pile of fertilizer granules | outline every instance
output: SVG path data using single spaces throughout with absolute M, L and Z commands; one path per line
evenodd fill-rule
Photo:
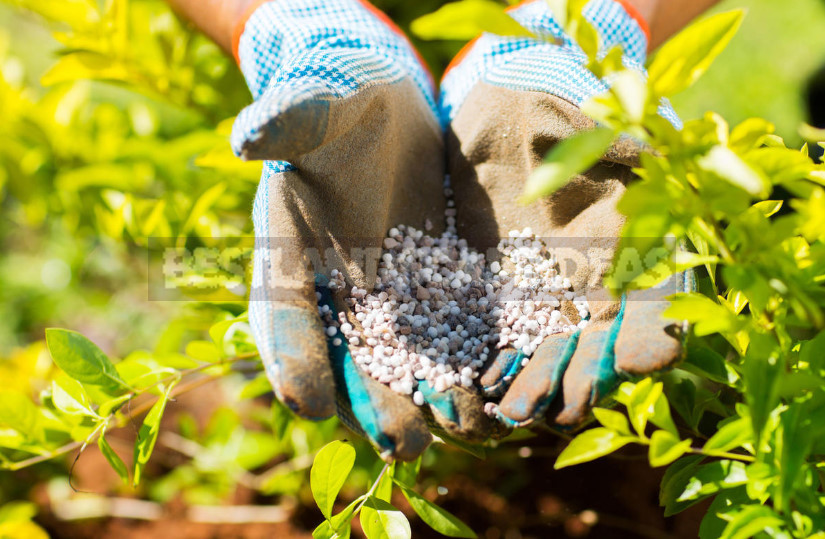
M 374 378 L 399 393 L 412 395 L 416 405 L 424 404 L 423 394 L 415 389 L 423 380 L 438 392 L 456 385 L 470 387 L 495 348 L 514 347 L 529 357 L 548 335 L 575 330 L 586 326 L 589 313 L 587 301 L 573 291 L 569 280 L 558 274 L 557 265 L 546 244 L 535 237 L 531 229 L 509 232 L 509 238 L 499 243 L 500 259 L 488 264 L 484 254 L 471 249 L 456 233 L 456 215 L 451 190 L 447 187 L 448 207 L 446 214 L 447 230 L 437 239 L 404 224 L 389 231 L 379 265 L 377 281 L 373 291 L 352 287 L 344 300 L 355 318 L 348 320 L 344 312 L 335 315 L 326 305 L 319 308 L 330 338 L 343 333 L 354 361 Z M 581 322 L 573 323 L 559 310 L 563 300 L 569 300 L 577 309 Z M 333 269 L 329 286 L 334 289 L 347 288 L 342 274 Z

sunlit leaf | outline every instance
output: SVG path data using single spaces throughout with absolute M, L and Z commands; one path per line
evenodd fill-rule
M 333 441 L 320 450 L 316 456 L 310 474 L 310 485 L 315 500 L 322 513 L 327 519 L 331 518 L 333 504 L 355 461 L 355 450 L 349 442 Z
M 81 383 L 98 385 L 108 390 L 116 390 L 129 387 L 120 377 L 114 365 L 108 358 L 95 344 L 79 333 L 63 329 L 51 328 L 46 330 L 46 339 L 50 354 L 57 365 L 68 375 Z
M 65 413 L 72 415 L 84 415 L 92 417 L 98 416 L 92 408 L 92 403 L 80 383 L 73 379 L 66 377 L 61 379 L 52 381 L 52 401 L 57 409 Z
M 427 500 L 412 490 L 402 486 L 402 492 L 410 504 L 413 509 L 425 523 L 440 534 L 450 537 L 475 538 L 476 536 L 475 532 L 460 520 L 449 512 L 435 504 Z
M 415 35 L 422 39 L 435 39 L 468 40 L 474 38 L 483 32 L 487 32 L 507 36 L 533 36 L 532 32 L 522 26 L 505 12 L 505 6 L 492 0 L 461 0 L 443 6 L 436 11 L 418 18 L 411 23 L 410 28 Z
M 24 435 L 30 435 L 35 429 L 38 422 L 38 410 L 32 400 L 21 392 L 16 390 L 0 390 L 0 426 L 8 427 L 13 429 Z
M 559 456 L 554 466 L 557 469 L 594 460 L 611 453 L 629 443 L 633 442 L 635 438 L 623 436 L 609 429 L 600 427 L 585 431 L 574 438 Z
M 411 535 L 410 525 L 403 513 L 384 500 L 371 496 L 365 502 L 361 510 L 360 519 L 363 531 L 368 539 L 409 539 Z
M 744 17 L 744 11 L 736 10 L 721 13 L 698 20 L 664 44 L 652 59 L 648 69 L 649 79 L 654 93 L 658 96 L 670 96 L 683 90 L 694 84 L 710 66 L 716 58 L 726 47 L 737 31 Z
M 112 448 L 105 438 L 102 433 L 98 440 L 98 446 L 101 452 L 115 471 L 120 476 L 123 481 L 128 482 L 129 476 L 128 471 L 124 462 Z
M 156 401 L 146 416 L 141 426 L 138 431 L 135 443 L 133 469 L 134 469 L 133 480 L 133 486 L 137 486 L 141 481 L 145 467 L 149 460 L 153 451 L 160 429 L 160 423 L 171 392 L 175 384 L 174 382 L 169 384 L 162 396 Z
M 673 434 L 664 430 L 657 430 L 651 436 L 649 450 L 649 461 L 651 466 L 655 467 L 667 465 L 679 458 L 689 450 L 692 440 L 681 440 Z
M 520 199 L 521 203 L 528 204 L 542 197 L 550 195 L 562 187 L 574 176 L 586 171 L 596 164 L 610 146 L 614 138 L 614 134 L 610 129 L 598 128 L 576 134 L 558 143 L 546 156 L 543 164 L 534 170 L 528 178 L 524 193 Z
M 49 86 L 64 82 L 85 79 L 127 81 L 131 79 L 132 75 L 124 65 L 114 59 L 95 52 L 87 51 L 79 51 L 62 56 L 58 62 L 41 77 L 41 85 Z
M 741 189 L 755 197 L 765 197 L 769 195 L 771 188 L 770 183 L 731 150 L 723 146 L 714 146 L 706 155 L 698 160 L 698 164 L 705 170 L 714 174 L 720 178 Z
M 747 539 L 758 535 L 763 532 L 772 528 L 776 528 L 784 524 L 782 519 L 772 508 L 762 505 L 748 505 L 740 510 L 727 525 L 719 539 Z
M 618 411 L 595 407 L 592 411 L 595 417 L 600 424 L 606 428 L 625 436 L 632 436 L 629 423 L 627 417 Z
M 421 465 L 421 457 L 419 457 L 412 462 L 396 461 L 394 462 L 390 470 L 391 475 L 394 481 L 401 486 L 412 488 L 416 485 L 417 479 Z
M 753 433 L 749 418 L 738 418 L 725 424 L 715 432 L 713 436 L 707 441 L 703 447 L 703 451 L 707 452 L 718 451 L 728 451 L 746 444 L 753 442 Z
M 213 342 L 201 340 L 195 340 L 188 343 L 185 350 L 187 355 L 198 360 L 209 363 L 218 363 L 221 359 L 221 354 L 220 352 Z

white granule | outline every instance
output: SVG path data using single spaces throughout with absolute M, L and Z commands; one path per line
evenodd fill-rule
M 373 291 L 352 287 L 344 301 L 355 316 L 349 321 L 343 312 L 336 317 L 327 305 L 319 308 L 328 336 L 333 337 L 340 331 L 347 343 L 354 361 L 375 379 L 397 392 L 411 396 L 417 405 L 424 404 L 423 394 L 415 388 L 425 381 L 432 390 L 444 391 L 454 386 L 471 387 L 494 348 L 514 347 L 529 357 L 547 336 L 585 327 L 589 313 L 587 299 L 572 289 L 570 280 L 558 274 L 558 266 L 545 243 L 529 229 L 511 231 L 497 246 L 501 258 L 488 264 L 485 255 L 470 248 L 465 240 L 458 238 L 455 226 L 455 207 L 448 187 L 447 230 L 437 239 L 404 224 L 392 228 L 384 242 L 384 252 L 379 262 L 377 280 Z M 559 310 L 563 301 L 571 302 L 582 320 L 576 325 Z M 346 286 L 342 273 L 332 270 L 329 288 L 343 290 Z M 336 337 L 334 345 L 339 346 L 342 342 Z

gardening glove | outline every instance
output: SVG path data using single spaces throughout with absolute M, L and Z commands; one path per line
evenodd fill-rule
M 357 0 L 281 0 L 255 3 L 236 31 L 236 54 L 255 101 L 237 116 L 231 139 L 233 150 L 244 159 L 266 159 L 252 214 L 256 238 L 249 314 L 254 336 L 276 396 L 301 417 L 321 420 L 337 412 L 346 423 L 369 438 L 387 458 L 414 459 L 433 439 L 421 411 L 408 396 L 398 395 L 360 370 L 345 349 L 331 349 L 319 316 L 319 302 L 330 304 L 323 276 L 319 278 L 316 297 L 316 275 L 330 275 L 332 268 L 342 271 L 348 285 L 372 290 L 386 230 L 400 223 L 422 228 L 427 221 L 442 228 L 445 203 L 443 188 L 444 163 L 442 130 L 435 112 L 432 82 L 407 41 L 373 6 Z M 478 394 L 452 391 L 453 414 L 445 416 L 435 409 L 431 414 L 446 430 L 468 438 L 487 423 Z
M 578 109 L 583 101 L 607 90 L 608 85 L 587 70 L 585 53 L 558 27 L 544 1 L 533 0 L 510 11 L 511 16 L 539 36 L 558 38 L 560 44 L 533 38 L 507 38 L 485 34 L 469 46 L 443 78 L 441 106 L 445 122 L 449 123 L 447 141 L 448 163 L 458 207 L 458 233 L 478 248 L 491 248 L 511 230 L 529 227 L 552 248 L 562 276 L 568 278 L 577 294 L 586 296 L 591 315 L 576 332 L 548 336 L 527 362 L 520 350 L 501 349 L 480 380 L 487 396 L 503 396 L 496 415 L 511 426 L 525 426 L 542 417 L 560 427 L 577 427 L 588 417 L 590 409 L 624 377 L 637 376 L 668 368 L 682 356 L 682 323 L 661 318 L 670 294 L 684 291 L 691 281 L 681 274 L 653 290 L 631 292 L 617 300 L 603 287 L 625 219 L 616 208 L 637 165 L 641 148 L 631 139 L 622 139 L 609 150 L 601 162 L 547 198 L 526 206 L 518 202 L 530 173 L 557 142 L 596 125 Z M 619 1 L 592 0 L 583 13 L 599 32 L 603 52 L 618 44 L 624 49 L 624 66 L 642 72 L 648 43 L 644 23 Z M 574 323 L 580 323 L 579 310 L 568 298 L 560 309 Z M 666 103 L 659 112 L 678 126 L 678 118 Z

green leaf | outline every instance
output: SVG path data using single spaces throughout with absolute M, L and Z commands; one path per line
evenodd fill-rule
M 739 487 L 723 491 L 716 495 L 700 524 L 699 535 L 700 539 L 718 539 L 722 534 L 730 519 L 728 515 L 736 510 L 739 506 L 750 502 L 744 487 Z
M 595 417 L 602 426 L 619 434 L 627 436 L 634 436 L 631 432 L 628 420 L 626 416 L 618 411 L 595 407 L 592 411 Z
M 391 502 L 391 498 L 393 486 L 393 482 L 392 479 L 388 473 L 384 473 L 381 477 L 378 483 L 375 487 L 373 496 L 377 498 L 387 502 Z
M 77 51 L 65 55 L 41 77 L 41 85 L 49 86 L 64 82 L 84 79 L 101 80 L 129 81 L 133 76 L 123 63 L 93 51 Z
M 360 496 L 354 500 L 341 512 L 331 518 L 330 522 L 335 530 L 339 529 L 344 522 L 352 518 L 354 512 L 361 502 L 365 500 L 367 496 L 365 495 Z
M 683 251 L 674 251 L 669 258 L 662 260 L 643 272 L 634 276 L 625 284 L 611 274 L 611 288 L 626 290 L 637 289 L 646 289 L 654 287 L 675 274 L 700 265 L 718 263 L 719 257 L 711 255 L 702 255 L 695 253 Z
M 783 204 L 783 200 L 766 200 L 755 203 L 752 207 L 761 213 L 766 217 L 770 217 L 778 212 L 781 208 Z
M 39 412 L 37 407 L 28 396 L 16 390 L 0 390 L 0 426 L 8 427 L 17 431 L 25 436 L 30 436 L 37 427 L 38 424 Z
M 282 403 L 276 398 L 272 402 L 271 408 L 272 432 L 277 440 L 282 440 L 285 438 L 287 430 L 289 426 L 295 417 L 293 413 Z
M 728 524 L 719 539 L 746 539 L 765 533 L 775 537 L 768 531 L 772 529 L 776 530 L 782 526 L 783 520 L 769 507 L 762 505 L 748 505 L 738 512 Z
M 61 0 L 39 0 L 35 2 L 29 1 L 24 3 L 26 9 L 31 11 L 53 22 L 67 24 L 72 28 L 83 28 L 93 24 L 98 23 L 100 18 L 97 6 L 92 0 L 75 0 L 71 1 Z
M 416 485 L 421 463 L 421 455 L 417 459 L 411 462 L 395 461 L 390 469 L 390 474 L 393 479 L 399 486 L 412 488 Z
M 521 204 L 529 204 L 542 197 L 550 195 L 560 189 L 573 177 L 588 170 L 596 164 L 610 146 L 613 141 L 615 134 L 611 130 L 604 128 L 597 128 L 591 130 L 583 131 L 561 141 L 552 148 L 545 158 L 544 163 L 533 171 L 527 181 L 524 193 L 520 199 Z
M 202 216 L 220 199 L 226 189 L 226 184 L 222 182 L 214 185 L 202 193 L 193 205 L 185 222 L 181 230 L 181 234 L 184 235 L 191 231 L 199 221 Z
M 648 420 L 655 411 L 655 404 L 662 394 L 663 384 L 660 382 L 654 384 L 651 378 L 646 378 L 636 384 L 626 403 L 631 424 L 639 435 L 645 437 L 644 433 Z
M 433 503 L 427 500 L 411 489 L 401 485 L 402 492 L 414 510 L 424 522 L 437 532 L 450 537 L 473 538 L 477 537 L 474 531 L 452 514 Z
M 224 340 L 227 333 L 236 323 L 248 321 L 248 315 L 244 314 L 242 316 L 219 322 L 210 327 L 209 334 L 220 353 L 224 353 Z
M 611 453 L 636 439 L 630 437 L 626 437 L 606 428 L 595 428 L 583 432 L 573 439 L 556 460 L 554 468 L 557 469 L 594 460 Z
M 172 381 L 160 398 L 156 401 L 144 419 L 143 423 L 140 428 L 135 443 L 133 469 L 134 467 L 133 486 L 137 486 L 142 478 L 143 472 L 153 451 L 159 432 L 161 420 L 172 389 L 177 383 Z
M 533 33 L 525 28 L 505 12 L 505 6 L 491 0 L 463 0 L 456 2 L 448 3 L 437 10 L 412 21 L 410 28 L 413 34 L 424 40 L 440 39 L 457 40 L 470 40 L 485 32 L 506 36 L 534 37 Z
M 372 496 L 366 500 L 361 510 L 360 519 L 363 531 L 368 539 L 407 539 L 411 537 L 411 531 L 409 523 L 404 514 L 387 502 Z
M 663 45 L 652 60 L 648 69 L 649 80 L 654 94 L 658 96 L 670 96 L 692 86 L 710 66 L 718 55 L 724 50 L 738 29 L 744 16 L 744 11 L 736 10 L 718 14 L 698 20 Z
M 648 88 L 646 82 L 641 73 L 627 69 L 619 72 L 611 77 L 611 90 L 618 100 L 628 120 L 633 123 L 639 123 L 643 120 L 648 98 Z
M 732 311 L 703 295 L 696 293 L 680 293 L 669 297 L 670 305 L 663 315 L 665 317 L 680 320 L 686 320 L 694 325 L 693 330 L 697 336 L 703 336 L 719 332 L 731 332 L 739 330 L 743 323 Z
M 322 513 L 328 520 L 331 516 L 333 505 L 338 494 L 354 464 L 356 453 L 352 445 L 347 442 L 333 441 L 320 450 L 314 460 L 310 475 L 310 486 L 315 500 Z
M 101 417 L 106 417 L 120 409 L 125 403 L 132 399 L 135 395 L 131 393 L 126 394 L 121 396 L 107 401 L 100 405 L 98 412 Z
M 729 148 L 718 145 L 710 149 L 707 154 L 697 160 L 697 164 L 704 170 L 711 173 L 746 192 L 754 197 L 763 198 L 768 196 L 771 191 L 771 183 Z
M 581 48 L 587 57 L 591 62 L 596 62 L 600 44 L 599 33 L 588 20 L 580 16 L 576 20 L 571 22 L 566 29 L 569 34 L 573 37 L 575 41 Z
M 703 452 L 712 452 L 717 451 L 721 452 L 753 443 L 753 432 L 751 422 L 749 418 L 738 418 L 724 424 L 716 432 L 705 444 L 703 448 Z
M 239 399 L 243 400 L 256 398 L 260 396 L 272 393 L 272 387 L 265 373 L 264 373 L 251 380 L 244 385 L 239 395 Z
M 124 482 L 128 482 L 129 476 L 126 465 L 113 449 L 104 437 L 105 431 L 98 437 L 98 446 L 101 452 L 112 467 L 123 480 Z
M 692 344 L 687 347 L 687 356 L 685 361 L 679 367 L 682 369 L 715 382 L 724 384 L 729 386 L 735 383 L 739 377 L 735 370 L 729 366 L 722 356 L 710 348 L 696 344 Z
M 562 29 L 566 28 L 568 24 L 568 0 L 545 0 L 546 3 L 555 20 Z
M 108 358 L 95 344 L 79 333 L 65 329 L 49 328 L 46 332 L 46 339 L 49 351 L 55 363 L 68 375 L 80 383 L 98 385 L 109 391 L 114 391 L 128 387 L 126 383 L 120 378 L 114 365 Z
M 825 141 L 825 129 L 814 127 L 807 123 L 803 123 L 797 130 L 798 134 L 805 140 L 812 143 L 817 143 Z
M 679 512 L 687 508 L 690 504 L 683 502 L 677 502 L 689 480 L 695 471 L 699 469 L 699 465 L 704 458 L 703 456 L 686 456 L 676 461 L 668 467 L 663 477 L 660 487 L 659 498 L 659 504 L 665 508 L 664 516 L 670 516 Z
M 678 437 L 665 430 L 657 430 L 652 435 L 650 439 L 649 454 L 649 462 L 652 467 L 657 467 L 670 464 L 682 456 L 685 452 L 689 450 L 692 442 L 690 439 L 680 441 Z
M 99 417 L 97 413 L 92 409 L 92 403 L 79 382 L 67 376 L 61 376 L 57 379 L 52 381 L 52 401 L 58 410 L 69 415 L 82 415 L 92 417 Z
M 213 342 L 201 340 L 190 341 L 186 346 L 185 354 L 198 360 L 209 363 L 218 363 L 221 359 L 221 353 Z
M 767 136 L 772 134 L 775 130 L 775 126 L 771 123 L 761 118 L 751 118 L 746 120 L 734 127 L 730 134 L 729 143 L 730 148 L 736 152 L 742 154 L 752 149 L 760 147 L 763 143 Z
M 799 361 L 808 365 L 810 369 L 816 372 L 821 370 L 825 370 L 825 331 L 821 331 L 811 340 L 804 341 L 800 344 Z
M 812 417 L 820 418 L 822 413 L 822 408 L 812 410 L 807 406 L 797 403 L 793 403 L 782 413 L 778 431 L 778 439 L 776 445 L 780 475 L 777 487 L 773 494 L 773 504 L 776 509 L 784 513 L 790 513 L 793 494 L 796 489 L 804 490 L 806 486 L 799 484 L 801 478 L 804 474 L 807 467 L 806 461 L 816 439 L 820 439 L 823 431 L 821 420 L 814 423 Z
M 334 516 L 329 520 L 325 520 L 324 523 L 328 524 L 331 532 L 330 537 L 346 539 L 350 536 L 351 530 L 351 526 L 350 522 L 356 508 L 360 505 L 362 501 L 366 499 L 366 495 L 362 495 L 353 501 L 341 512 Z
M 666 430 L 678 438 L 678 429 L 673 421 L 668 400 L 663 391 L 654 403 L 653 412 L 649 417 L 649 421 L 660 428 Z
M 758 445 L 770 413 L 778 405 L 778 384 L 783 368 L 776 341 L 769 335 L 755 332 L 751 334 L 751 342 L 746 354 L 743 371 L 745 383 L 745 391 L 746 401 L 750 410 L 754 438 Z
M 0 506 L 0 523 L 18 522 L 31 520 L 38 514 L 38 506 L 34 503 L 22 501 L 10 501 Z
M 808 177 L 815 168 L 814 163 L 807 157 L 796 151 L 783 148 L 765 147 L 757 150 L 753 150 L 746 155 L 746 161 L 752 167 L 758 170 L 775 185 L 788 184 Z
M 313 530 L 312 535 L 313 539 L 332 539 L 337 535 L 333 528 L 329 520 L 324 520 Z
M 688 479 L 682 492 L 676 501 L 697 501 L 722 490 L 742 485 L 748 482 L 745 464 L 739 461 L 721 460 L 701 465 Z
M 721 491 L 734 488 L 746 484 L 748 481 L 745 464 L 735 461 L 723 460 L 702 464 L 703 456 L 687 456 L 677 461 L 668 468 L 663 479 L 660 494 L 660 504 L 665 507 L 665 516 L 670 516 L 682 511 L 704 499 Z
M 351 536 L 351 524 L 348 518 L 346 521 L 342 521 L 340 525 L 336 529 L 335 525 L 328 520 L 324 520 L 313 532 L 312 535 L 313 539 L 349 539 Z

